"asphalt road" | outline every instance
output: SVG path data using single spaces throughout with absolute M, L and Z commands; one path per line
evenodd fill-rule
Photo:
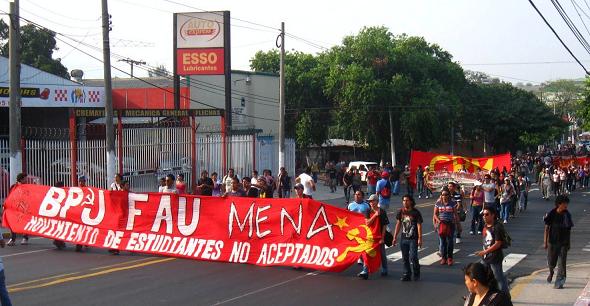
M 462 297 L 465 293 L 461 268 L 469 262 L 478 260 L 472 254 L 481 248 L 481 237 L 469 235 L 468 222 L 464 222 L 463 243 L 456 245 L 455 266 L 439 266 L 436 255 L 438 240 L 431 224 L 433 200 L 420 199 L 417 204 L 424 217 L 424 248 L 418 253 L 422 261 L 422 280 L 418 282 L 399 282 L 402 268 L 397 246 L 386 250 L 390 257 L 389 276 L 372 275 L 367 282 L 357 278 L 360 267 L 355 265 L 343 273 L 326 273 L 282 267 L 261 267 L 246 265 L 189 260 L 124 253 L 116 257 L 101 249 L 91 249 L 83 253 L 75 253 L 72 246 L 62 251 L 55 250 L 48 239 L 32 238 L 29 245 L 10 247 L 0 250 L 5 265 L 7 285 L 14 305 L 207 305 L 224 304 L 247 305 L 359 305 L 463 305 Z M 507 272 L 509 278 L 525 275 L 545 267 L 545 252 L 542 247 L 543 224 L 541 217 L 554 206 L 552 202 L 541 200 L 538 190 L 530 193 L 529 210 L 509 221 L 507 228 L 513 240 L 512 247 L 505 250 L 510 262 L 510 268 Z M 570 210 L 574 218 L 573 245 L 568 257 L 568 264 L 589 261 L 589 252 L 583 250 L 590 241 L 590 191 L 573 193 Z M 343 207 L 343 198 L 326 202 Z M 393 200 L 392 207 L 401 202 L 399 197 Z M 395 217 L 392 209 L 390 219 Z

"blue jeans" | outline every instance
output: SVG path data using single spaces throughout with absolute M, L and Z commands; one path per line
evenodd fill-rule
M 471 227 L 470 231 L 472 232 L 476 232 L 476 223 L 477 225 L 477 231 L 481 232 L 483 228 L 483 219 L 481 214 L 482 208 L 482 206 L 471 206 L 471 215 L 472 213 Z
M 0 302 L 2 306 L 10 306 L 12 305 L 10 300 L 6 286 L 5 279 L 5 275 L 4 270 L 0 270 Z
M 376 185 L 367 184 L 367 197 L 368 197 L 373 194 L 376 194 Z
M 526 200 L 527 196 L 526 191 L 522 191 L 520 192 L 519 203 L 519 209 L 521 210 L 525 210 L 526 208 Z
M 489 264 L 485 262 L 482 259 L 481 263 L 488 266 L 491 270 L 498 284 L 498 289 L 503 292 L 509 296 L 510 296 L 510 293 L 508 285 L 507 280 L 503 272 L 502 264 L 502 260 L 498 263 L 494 264 Z
M 419 180 L 416 182 L 417 190 L 419 197 L 422 197 L 424 194 L 424 184 L 422 180 Z
M 454 223 L 448 226 L 451 226 L 451 232 L 450 236 L 440 236 L 439 234 L 439 249 L 441 257 L 446 260 L 448 258 L 453 258 L 454 243 L 455 231 L 455 227 Z
M 501 218 L 505 221 L 507 221 L 509 217 L 511 206 L 512 201 L 508 201 L 504 203 L 501 203 Z
M 388 270 L 387 263 L 387 256 L 385 250 L 385 244 L 381 244 L 379 250 L 379 251 L 381 254 L 381 273 L 385 273 L 386 274 Z M 366 265 L 366 263 L 363 263 L 363 268 L 361 273 L 364 274 L 368 274 L 368 268 Z
M 403 265 L 403 277 L 409 277 L 413 269 L 413 276 L 420 276 L 420 266 L 418 256 L 418 247 L 416 239 L 406 239 L 402 238 L 400 242 L 400 248 L 402 253 Z
M 396 181 L 391 181 L 392 187 L 392 195 L 398 195 L 399 193 L 399 180 L 394 180 Z
M 283 189 L 282 194 L 282 198 L 290 198 L 291 196 L 291 190 L 289 189 Z

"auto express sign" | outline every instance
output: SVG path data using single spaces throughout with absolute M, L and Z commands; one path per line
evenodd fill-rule
M 229 57 L 226 48 L 226 40 L 229 36 L 229 33 L 225 33 L 225 20 L 229 12 L 197 12 L 193 13 L 174 13 L 175 35 L 174 41 L 175 45 L 175 66 L 177 75 L 223 75 L 225 72 L 225 59 Z

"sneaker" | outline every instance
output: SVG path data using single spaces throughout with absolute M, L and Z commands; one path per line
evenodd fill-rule
M 63 250 L 66 247 L 65 242 L 56 240 L 54 240 L 53 243 L 55 247 L 59 250 Z
M 480 235 L 482 234 L 482 231 L 477 231 L 477 234 Z
M 23 237 L 23 239 L 21 241 L 21 245 L 28 245 L 28 239 L 27 237 Z
M 461 242 L 461 238 L 459 237 L 457 237 L 455 241 L 456 244 L 460 244 Z
M 8 243 L 6 244 L 9 246 L 15 246 L 15 243 L 14 239 L 10 239 Z
M 366 280 L 368 279 L 368 273 L 366 273 L 360 272 L 362 273 L 358 273 L 357 276 L 358 277 L 363 279 Z
M 552 270 L 550 270 L 546 280 L 547 280 L 547 283 L 551 283 L 554 275 L 554 271 Z
M 470 231 L 469 233 L 470 235 L 474 235 L 474 231 Z
M 451 258 L 447 259 L 447 264 L 448 266 L 452 266 L 453 264 L 453 260 L 454 259 Z
M 503 224 L 507 224 L 508 223 L 506 219 L 505 221 L 504 219 Z
M 440 264 L 443 265 L 447 264 L 447 261 L 444 257 L 442 260 L 441 258 Z
M 76 245 L 75 250 L 77 252 L 82 252 L 83 250 L 83 245 L 78 245 L 80 244 Z
M 411 280 L 410 276 L 402 276 L 400 279 L 400 281 L 405 282 L 411 281 Z
M 113 255 L 119 255 L 120 253 L 120 251 L 116 249 L 111 249 L 107 251 Z

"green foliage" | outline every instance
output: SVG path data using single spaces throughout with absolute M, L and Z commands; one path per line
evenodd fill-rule
M 40 29 L 30 23 L 20 28 L 21 40 L 21 62 L 47 72 L 69 79 L 69 74 L 67 68 L 62 64 L 60 59 L 52 59 L 53 52 L 58 49 L 56 44 L 55 33 L 45 29 Z M 4 21 L 0 20 L 0 55 L 8 57 L 9 53 L 8 32 L 8 26 Z
M 581 122 L 581 126 L 585 131 L 590 131 L 590 78 L 586 77 L 585 84 L 583 94 L 583 99 L 580 100 L 578 109 L 577 114 Z
M 287 136 L 296 138 L 298 146 L 306 147 L 312 144 L 321 144 L 328 138 L 328 129 L 326 125 L 330 122 L 330 114 L 325 112 L 308 110 L 314 108 L 331 108 L 332 104 L 323 93 L 323 88 L 325 80 L 326 68 L 322 66 L 319 57 L 295 51 L 285 53 L 285 90 L 286 100 L 285 131 Z M 272 50 L 267 52 L 258 51 L 251 61 L 251 67 L 254 71 L 263 72 L 278 73 L 280 60 L 278 50 Z M 310 121 L 303 124 L 297 124 L 304 120 Z M 308 129 L 305 133 L 301 129 Z M 299 137 L 304 133 L 306 137 Z
M 567 125 L 533 94 L 478 72 L 466 72 L 456 63 L 452 61 L 452 55 L 436 45 L 429 43 L 422 38 L 403 35 L 395 36 L 384 27 L 365 27 L 356 35 L 344 38 L 342 44 L 316 55 L 312 55 L 294 51 L 288 52 L 285 59 L 286 71 L 287 121 L 286 125 L 287 135 L 295 136 L 299 148 L 305 149 L 310 145 L 323 143 L 328 137 L 335 138 L 353 139 L 367 145 L 370 150 L 385 155 L 389 150 L 389 113 L 392 113 L 396 152 L 404 155 L 411 149 L 428 150 L 450 141 L 451 137 L 468 142 L 483 139 L 498 152 L 534 146 L 549 141 L 561 133 Z M 251 68 L 256 71 L 279 73 L 279 51 L 272 50 L 267 52 L 258 51 L 251 61 Z M 590 98 L 586 98 L 588 113 L 590 119 Z

